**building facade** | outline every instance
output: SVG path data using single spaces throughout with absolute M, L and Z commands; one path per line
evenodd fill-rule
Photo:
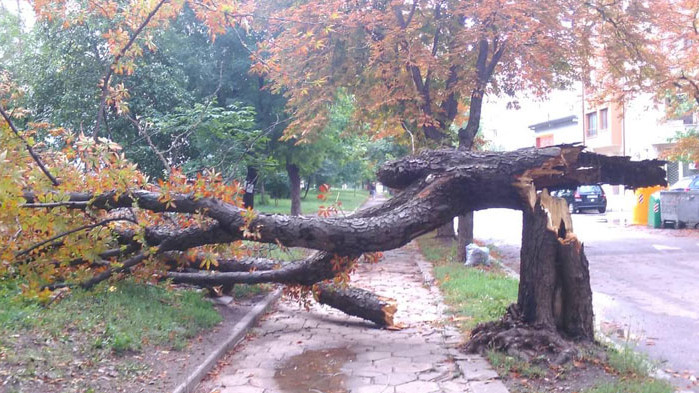
M 582 128 L 577 115 L 571 115 L 563 117 L 549 120 L 528 126 L 534 132 L 535 138 L 535 147 L 543 147 L 561 144 L 572 143 L 582 143 Z
M 642 95 L 622 104 L 613 103 L 593 104 L 581 100 L 577 110 L 573 110 L 566 116 L 533 124 L 528 127 L 535 132 L 533 145 L 540 147 L 565 143 L 582 142 L 590 151 L 611 156 L 628 156 L 635 160 L 662 158 L 664 152 L 673 147 L 676 134 L 691 128 L 697 129 L 697 115 L 687 116 L 681 119 L 667 119 L 664 104 L 655 102 L 651 95 Z M 669 162 L 666 169 L 668 173 L 668 183 L 672 184 L 683 177 L 699 173 L 699 168 L 693 163 Z M 579 92 L 571 92 L 571 96 L 580 98 Z M 613 193 L 620 192 L 615 188 L 608 190 Z M 582 120 L 578 120 L 581 114 Z

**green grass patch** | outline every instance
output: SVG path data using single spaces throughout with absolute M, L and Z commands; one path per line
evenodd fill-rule
M 202 293 L 189 290 L 168 290 L 162 286 L 141 284 L 129 279 L 109 287 L 103 285 L 93 291 L 74 290 L 69 296 L 57 303 L 44 307 L 20 297 L 16 282 L 0 282 L 0 336 L 29 334 L 59 340 L 70 340 L 76 335 L 89 341 L 94 349 L 110 349 L 118 353 L 126 351 L 139 350 L 143 344 L 153 344 L 178 349 L 185 346 L 186 340 L 205 328 L 210 328 L 221 321 L 221 317 L 210 302 L 205 300 Z
M 434 273 L 448 305 L 464 330 L 470 330 L 479 323 L 498 319 L 505 313 L 507 306 L 516 301 L 518 289 L 518 281 L 497 270 L 489 271 L 467 267 L 460 263 L 453 262 L 455 253 L 455 242 L 438 239 L 431 235 L 427 235 L 418 239 L 418 244 L 422 253 L 430 262 L 434 263 Z
M 317 190 L 310 190 L 306 198 L 301 200 L 301 206 L 302 214 L 314 214 L 318 212 L 320 206 L 329 206 L 337 201 L 341 202 L 341 209 L 346 212 L 351 212 L 358 208 L 369 196 L 368 190 L 351 190 L 331 189 L 327 195 L 327 199 L 324 201 L 317 198 L 318 194 Z M 255 202 L 255 210 L 265 213 L 289 214 L 291 207 L 291 199 L 271 199 L 267 197 L 267 203 L 262 204 L 258 193 Z
M 592 388 L 584 390 L 582 393 L 671 393 L 675 391 L 674 387 L 669 382 L 647 378 L 635 378 L 633 379 L 622 379 L 597 385 Z
M 499 375 L 506 376 L 514 372 L 525 378 L 541 378 L 547 376 L 547 370 L 538 365 L 530 363 L 504 353 L 492 350 L 489 350 L 486 355 L 490 363 L 497 371 Z
M 254 284 L 250 285 L 244 284 L 235 284 L 231 292 L 231 296 L 236 299 L 246 299 L 260 294 L 269 291 L 269 288 L 273 288 L 267 284 Z
M 607 350 L 607 364 L 616 371 L 621 374 L 624 374 L 638 376 L 646 376 L 653 371 L 653 366 L 649 359 L 645 354 L 635 351 L 633 347 L 628 343 L 618 348 L 609 347 Z

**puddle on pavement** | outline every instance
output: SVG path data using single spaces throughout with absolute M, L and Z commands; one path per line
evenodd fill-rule
M 290 393 L 307 393 L 311 392 L 334 393 L 347 393 L 346 382 L 347 376 L 340 371 L 345 363 L 355 359 L 356 354 L 345 347 L 337 348 L 305 351 L 301 354 L 290 358 L 276 370 L 274 378 L 283 392 Z

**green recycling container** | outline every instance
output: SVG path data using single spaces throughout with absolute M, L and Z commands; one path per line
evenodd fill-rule
M 660 191 L 651 194 L 649 202 L 648 213 L 648 226 L 654 228 L 661 228 L 662 225 L 660 207 Z

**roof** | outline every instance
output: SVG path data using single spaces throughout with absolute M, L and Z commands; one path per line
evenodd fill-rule
M 540 132 L 545 131 L 551 129 L 559 128 L 570 125 L 577 124 L 578 120 L 577 115 L 572 115 L 561 118 L 554 119 L 539 123 L 528 126 L 528 127 L 536 132 Z

